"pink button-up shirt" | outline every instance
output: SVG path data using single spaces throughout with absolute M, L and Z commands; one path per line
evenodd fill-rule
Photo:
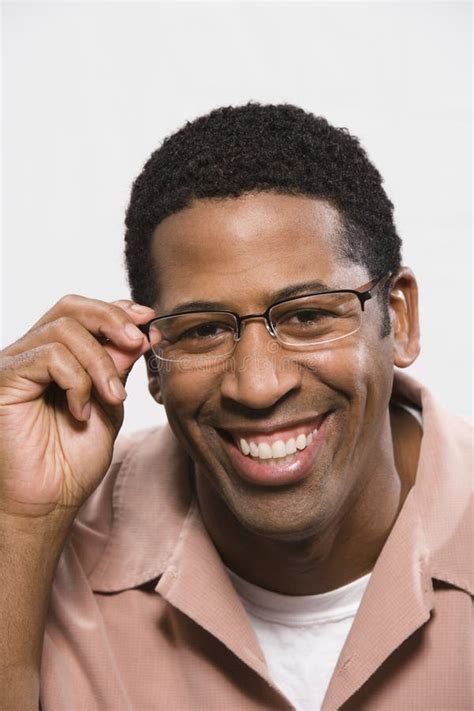
M 270 678 L 262 651 L 245 611 L 201 519 L 191 488 L 191 462 L 167 426 L 118 440 L 109 473 L 79 513 L 62 554 L 56 574 L 45 632 L 41 676 L 41 711 L 199 711 L 237 711 L 288 710 L 294 708 Z M 474 709 L 472 614 L 473 577 L 472 456 L 471 430 L 467 422 L 443 409 L 425 388 L 405 373 L 396 372 L 393 399 L 413 404 L 422 411 L 423 433 L 416 480 L 379 557 L 331 679 L 322 707 L 323 711 L 358 709 L 383 711 L 436 710 L 450 711 Z

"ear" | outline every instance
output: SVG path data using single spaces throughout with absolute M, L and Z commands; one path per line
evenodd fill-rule
M 418 288 L 416 279 L 412 271 L 407 267 L 401 267 L 391 279 L 391 288 L 389 294 L 389 305 L 392 325 L 393 357 L 394 365 L 403 368 L 407 367 L 415 361 L 420 352 L 420 333 L 418 303 Z
M 146 365 L 148 377 L 148 388 L 150 393 L 155 401 L 160 404 L 163 404 L 161 392 L 161 386 L 159 373 L 157 367 L 157 360 L 152 351 L 150 350 L 145 355 Z

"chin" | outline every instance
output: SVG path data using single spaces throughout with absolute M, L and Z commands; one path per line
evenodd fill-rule
M 222 515 L 233 519 L 234 527 L 242 529 L 252 535 L 284 541 L 297 541 L 312 537 L 323 531 L 329 523 L 330 518 L 326 513 L 333 509 L 328 503 L 324 504 L 324 496 L 320 493 L 311 495 L 310 487 L 301 487 L 296 491 L 294 486 L 282 487 L 273 491 L 266 488 L 262 491 L 235 491 L 226 483 L 222 490 L 216 492 L 224 506 Z

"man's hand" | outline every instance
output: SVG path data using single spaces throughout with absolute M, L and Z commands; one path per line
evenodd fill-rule
M 101 481 L 110 464 L 114 442 L 123 420 L 123 401 L 126 396 L 124 385 L 127 376 L 136 360 L 150 349 L 150 343 L 137 327 L 154 317 L 154 310 L 126 300 L 109 303 L 74 295 L 64 297 L 19 340 L 0 352 L 0 515 L 36 519 L 62 511 L 75 513 Z

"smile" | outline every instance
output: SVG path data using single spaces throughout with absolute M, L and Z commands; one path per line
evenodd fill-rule
M 305 423 L 294 424 L 269 431 L 271 427 L 263 431 L 236 429 L 226 429 L 224 439 L 225 447 L 233 465 L 234 470 L 243 478 L 254 483 L 270 485 L 289 483 L 306 475 L 311 467 L 322 437 L 325 422 L 329 413 L 325 413 Z
M 232 433 L 234 440 L 242 453 L 245 455 L 264 460 L 269 459 L 279 459 L 296 453 L 305 449 L 312 442 L 313 438 L 317 433 L 320 423 L 314 424 L 314 422 L 304 426 L 304 425 L 284 430 L 280 430 L 268 435 L 249 432 L 242 436 L 236 433 Z

